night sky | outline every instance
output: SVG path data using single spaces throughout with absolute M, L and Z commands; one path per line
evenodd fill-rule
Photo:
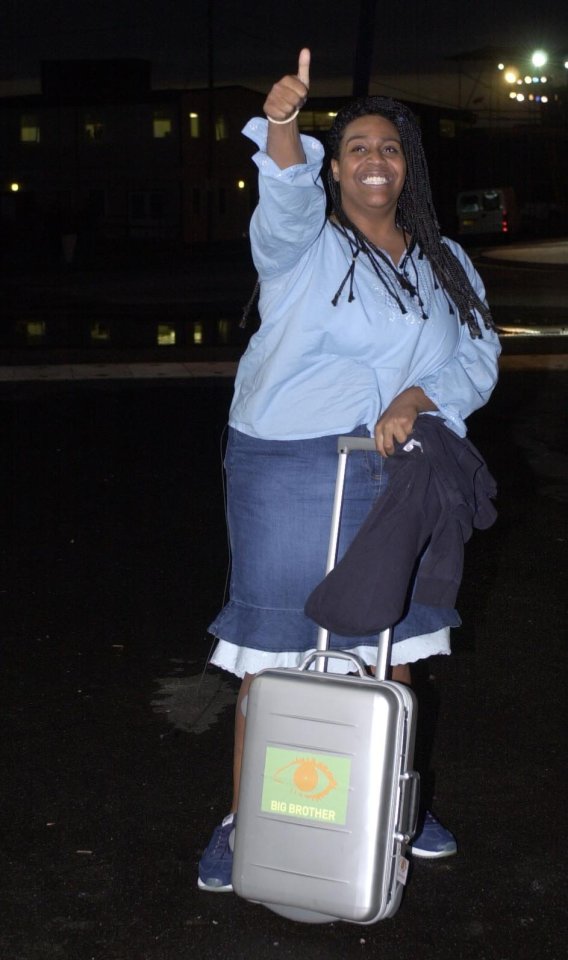
M 195 85 L 207 82 L 207 0 L 77 0 L 2 0 L 0 19 L 0 81 L 38 76 L 41 59 L 119 57 L 139 57 L 153 61 L 155 85 Z M 402 0 L 398 3 L 377 3 L 373 72 L 424 72 L 448 69 L 448 57 L 489 45 L 507 44 L 529 50 L 541 45 L 560 56 L 568 56 L 568 0 L 472 0 Z M 304 45 L 311 46 L 314 82 L 351 74 L 359 5 L 357 0 L 272 0 L 263 3 L 240 0 L 208 0 L 214 11 L 214 78 L 216 83 L 244 83 L 265 89 L 267 83 L 295 69 L 297 50 Z

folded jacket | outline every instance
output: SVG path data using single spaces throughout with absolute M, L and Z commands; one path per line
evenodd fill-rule
M 464 544 L 471 536 L 473 528 L 486 529 L 498 516 L 491 500 L 496 494 L 496 485 L 480 453 L 468 439 L 457 437 L 438 416 L 422 415 L 417 418 L 411 437 L 403 444 L 397 444 L 395 452 L 388 460 L 388 485 L 385 493 L 379 497 L 342 559 L 309 596 L 305 606 L 306 615 L 325 628 L 343 636 L 363 636 L 375 633 L 396 623 L 404 614 L 410 595 L 418 603 L 449 608 L 454 607 L 463 571 Z

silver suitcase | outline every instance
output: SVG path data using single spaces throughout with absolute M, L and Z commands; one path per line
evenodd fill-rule
M 234 844 L 233 886 L 236 893 L 293 920 L 316 923 L 340 920 L 366 925 L 394 915 L 400 904 L 408 870 L 406 847 L 415 833 L 420 779 L 412 769 L 416 721 L 416 700 L 410 688 L 385 679 L 389 661 L 391 630 L 380 634 L 376 678 L 369 677 L 360 659 L 346 652 L 328 651 L 329 633 L 320 627 L 316 651 L 308 655 L 299 669 L 268 669 L 259 673 L 252 683 L 248 699 L 240 797 Z M 374 449 L 373 440 L 341 436 L 327 566 L 327 572 L 335 564 L 347 457 L 352 450 Z M 358 675 L 341 675 L 328 672 L 334 658 L 349 659 Z

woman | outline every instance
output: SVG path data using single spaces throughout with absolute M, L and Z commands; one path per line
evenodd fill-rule
M 217 892 L 231 890 L 231 838 L 237 806 L 247 693 L 254 673 L 266 666 L 295 666 L 315 644 L 316 625 L 303 614 L 304 601 L 323 575 L 335 478 L 337 435 L 352 433 L 375 437 L 377 453 L 349 458 L 339 553 L 351 540 L 388 479 L 388 456 L 409 436 L 419 413 L 438 415 L 460 436 L 465 435 L 464 418 L 487 401 L 496 382 L 499 347 L 479 277 L 462 249 L 439 234 L 417 122 L 406 106 L 385 98 L 365 98 L 339 112 L 329 136 L 331 159 L 329 183 L 334 213 L 326 219 L 326 195 L 319 177 L 324 152 L 319 141 L 300 135 L 295 117 L 308 96 L 310 52 L 301 50 L 297 76 L 287 76 L 274 85 L 263 105 L 267 120 L 252 120 L 243 131 L 256 142 L 260 200 L 251 222 L 251 245 L 261 284 L 259 307 L 262 322 L 239 365 L 231 411 L 226 459 L 229 528 L 233 558 L 230 601 L 209 628 L 219 640 L 212 662 L 243 678 L 236 709 L 233 801 L 230 813 L 216 829 L 199 865 L 199 887 Z M 391 660 L 393 679 L 410 684 L 409 663 L 434 654 L 449 653 L 449 628 L 460 623 L 457 611 L 411 603 L 404 618 L 395 625 Z M 428 813 L 412 848 L 415 856 L 444 857 L 456 852 L 455 838 Z M 376 638 L 331 638 L 331 645 L 355 650 L 370 666 L 376 661 Z

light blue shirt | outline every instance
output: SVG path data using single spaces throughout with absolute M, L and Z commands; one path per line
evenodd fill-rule
M 363 423 L 372 435 L 377 419 L 397 395 L 410 386 L 421 386 L 451 428 L 462 437 L 466 433 L 464 418 L 487 402 L 497 379 L 498 337 L 480 321 L 483 337 L 475 340 L 450 308 L 447 295 L 435 283 L 431 268 L 416 246 L 406 273 L 414 284 L 416 278 L 428 319 L 424 319 L 417 300 L 394 283 L 408 311 L 404 315 L 363 254 L 356 259 L 353 290 L 356 300 L 348 302 L 349 282 L 335 307 L 331 302 L 352 261 L 348 241 L 325 218 L 325 192 L 319 176 L 324 150 L 315 138 L 301 137 L 307 162 L 281 170 L 266 153 L 267 121 L 259 118 L 249 122 L 243 132 L 260 147 L 254 158 L 259 170 L 259 204 L 252 217 L 250 230 L 252 253 L 261 283 L 259 306 L 261 325 L 240 361 L 230 415 L 231 426 L 253 437 L 276 440 L 293 440 L 346 432 Z M 461 246 L 446 238 L 482 300 L 486 296 L 482 282 Z

